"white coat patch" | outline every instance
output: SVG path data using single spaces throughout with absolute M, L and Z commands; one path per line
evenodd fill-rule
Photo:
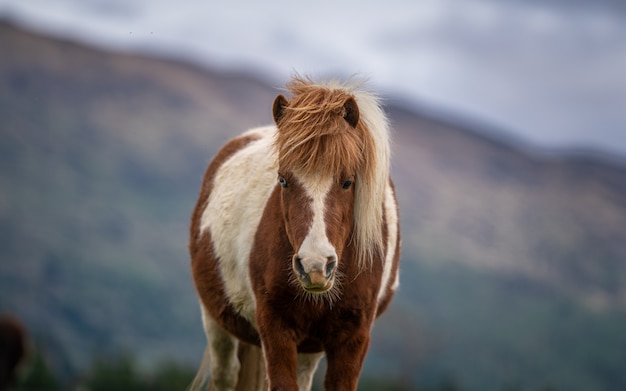
M 254 238 L 265 206 L 276 183 L 277 162 L 271 150 L 276 127 L 268 127 L 251 130 L 243 136 L 253 134 L 262 136 L 229 157 L 216 172 L 211 193 L 206 208 L 201 216 L 200 233 L 209 228 L 213 244 L 213 249 L 218 260 L 226 294 L 230 302 L 239 314 L 254 324 L 256 305 L 249 275 L 249 260 Z

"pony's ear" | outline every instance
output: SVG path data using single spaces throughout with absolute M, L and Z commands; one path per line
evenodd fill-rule
M 288 102 L 286 98 L 281 94 L 279 94 L 275 99 L 273 105 L 273 115 L 274 121 L 275 121 L 277 125 L 279 121 L 282 117 L 284 113 L 285 107 L 287 106 Z
M 348 122 L 348 124 L 354 128 L 357 126 L 359 119 L 359 109 L 355 100 L 353 97 L 350 97 L 344 104 L 345 113 L 343 118 Z

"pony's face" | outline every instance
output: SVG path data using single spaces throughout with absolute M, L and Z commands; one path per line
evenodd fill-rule
M 320 175 L 303 175 L 292 172 L 280 172 L 278 178 L 281 189 L 281 203 L 286 232 L 294 252 L 291 260 L 294 277 L 308 293 L 325 293 L 333 288 L 337 275 L 337 271 L 345 246 L 349 241 L 353 226 L 354 200 L 354 176 L 346 173 L 340 177 Z
M 293 249 L 292 264 L 294 279 L 309 293 L 329 293 L 336 284 L 338 269 L 345 247 L 349 244 L 354 227 L 355 192 L 358 187 L 355 182 L 360 169 L 364 163 L 363 131 L 359 126 L 359 111 L 355 99 L 346 93 L 318 89 L 301 95 L 289 102 L 280 94 L 274 102 L 273 113 L 278 129 L 275 145 L 278 153 L 278 181 L 281 187 L 281 206 L 287 236 Z

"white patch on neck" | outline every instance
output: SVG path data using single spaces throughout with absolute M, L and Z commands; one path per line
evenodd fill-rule
M 380 289 L 378 293 L 378 303 L 386 295 L 389 287 L 393 290 L 397 289 L 399 283 L 398 274 L 394 276 L 391 275 L 398 237 L 398 220 L 397 207 L 391 186 L 387 184 L 384 205 L 387 229 L 387 236 L 386 251 Z

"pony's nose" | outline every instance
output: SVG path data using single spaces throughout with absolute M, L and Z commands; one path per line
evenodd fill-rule
M 324 290 L 332 287 L 332 279 L 337 266 L 337 256 L 333 254 L 326 257 L 310 258 L 306 258 L 296 255 L 293 258 L 293 268 L 302 284 L 307 289 L 315 289 Z

